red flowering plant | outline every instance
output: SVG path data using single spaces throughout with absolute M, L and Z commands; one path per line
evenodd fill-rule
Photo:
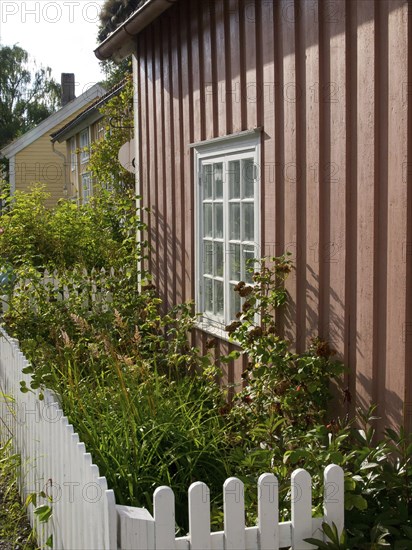
M 249 364 L 243 375 L 244 387 L 235 397 L 231 413 L 233 419 L 239 429 L 239 437 L 244 438 L 259 447 L 270 449 L 279 444 L 279 440 L 287 433 L 291 435 L 305 432 L 315 425 L 324 422 L 330 394 L 329 389 L 330 381 L 342 372 L 342 364 L 333 358 L 334 353 L 327 343 L 318 338 L 313 341 L 307 351 L 300 353 L 294 351 L 290 342 L 284 337 L 282 328 L 285 322 L 285 306 L 288 300 L 288 294 L 285 285 L 285 280 L 293 268 L 292 262 L 288 255 L 275 258 L 266 258 L 260 261 L 259 268 L 253 275 L 253 284 L 248 285 L 242 280 L 235 289 L 243 300 L 242 310 L 237 314 L 237 320 L 225 328 L 232 340 L 240 346 L 241 350 L 234 355 L 246 354 Z

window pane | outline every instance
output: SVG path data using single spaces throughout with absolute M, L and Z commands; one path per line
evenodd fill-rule
M 231 244 L 229 252 L 230 260 L 229 262 L 230 264 L 229 274 L 230 280 L 240 281 L 241 277 L 240 262 L 240 245 L 235 244 Z
M 223 277 L 224 262 L 223 251 L 224 247 L 222 242 L 215 242 L 214 245 L 215 270 L 215 276 L 222 277 Z
M 241 300 L 239 294 L 239 293 L 234 291 L 234 286 L 236 285 L 230 285 L 230 317 L 232 321 L 236 318 L 236 314 L 241 311 Z
M 212 215 L 213 210 L 212 209 L 212 204 L 205 204 L 203 205 L 204 209 L 204 236 L 207 237 L 211 237 L 213 236 Z
M 87 149 L 89 145 L 89 134 L 87 129 L 80 134 L 81 162 L 84 163 L 88 162 L 89 156 L 89 150 Z
M 213 243 L 208 241 L 204 241 L 204 253 L 203 272 L 206 274 L 213 275 Z
M 251 284 L 253 283 L 253 272 L 254 264 L 252 260 L 255 259 L 256 254 L 255 253 L 255 249 L 253 246 L 249 246 L 245 245 L 243 248 L 243 256 L 244 274 L 245 282 Z
M 215 203 L 214 206 L 214 237 L 217 238 L 223 238 L 223 204 Z
M 248 241 L 254 241 L 254 203 L 242 203 L 243 219 L 243 240 Z
M 229 203 L 229 222 L 230 232 L 229 230 L 231 240 L 240 240 L 240 203 Z
M 89 137 L 88 130 L 84 130 L 80 135 L 80 147 L 87 147 L 89 144 Z
M 205 312 L 212 313 L 213 315 L 213 281 L 212 279 L 204 278 L 204 306 Z
M 215 315 L 222 316 L 223 316 L 224 305 L 223 288 L 223 282 L 221 281 L 214 280 L 214 289 L 215 293 L 214 295 Z
M 204 181 L 203 190 L 203 195 L 204 199 L 211 199 L 213 195 L 212 194 L 212 165 L 204 165 L 203 168 L 203 183 Z
M 214 179 L 215 199 L 219 199 L 223 198 L 223 167 L 222 163 L 218 163 L 214 164 Z
M 255 169 L 253 157 L 249 159 L 242 160 L 242 171 L 243 193 L 243 198 L 254 198 L 254 191 Z
M 240 161 L 229 161 L 229 190 L 230 198 L 240 198 Z

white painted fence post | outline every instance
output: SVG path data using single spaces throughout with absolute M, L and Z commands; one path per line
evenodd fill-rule
M 175 502 L 173 490 L 168 487 L 163 486 L 156 489 L 154 493 L 154 509 L 155 531 L 155 546 L 156 550 L 173 550 L 175 547 Z
M 107 550 L 118 550 L 118 542 L 117 515 L 114 491 L 107 488 L 107 479 L 102 475 L 98 480 L 104 492 L 105 497 L 104 514 L 104 529 L 106 534 L 105 538 L 107 541 Z M 147 547 L 151 550 L 153 549 Z
M 116 505 L 117 515 L 117 519 L 119 527 L 119 548 L 122 550 L 155 550 L 155 521 L 147 509 Z
M 210 550 L 211 546 L 210 527 L 210 492 L 208 486 L 202 482 L 196 482 L 191 485 L 188 492 L 189 502 L 189 526 L 190 550 Z
M 292 544 L 293 550 L 303 550 L 313 548 L 313 546 L 305 542 L 304 539 L 312 537 L 312 499 L 311 476 L 303 469 L 297 469 L 292 473 L 291 480 L 291 507 L 292 535 Z
M 245 521 L 244 498 L 244 486 L 242 481 L 234 477 L 230 477 L 226 481 L 223 488 L 224 492 L 224 516 L 225 550 L 245 550 Z
M 260 476 L 258 482 L 258 526 L 259 532 L 258 536 L 259 550 L 278 550 L 279 546 L 279 515 L 278 492 L 278 480 L 273 474 L 265 473 Z
M 344 527 L 344 473 L 342 468 L 334 464 L 331 464 L 326 467 L 324 471 L 324 519 L 331 527 L 333 522 L 341 535 Z

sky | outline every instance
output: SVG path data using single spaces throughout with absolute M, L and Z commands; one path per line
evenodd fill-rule
M 75 73 L 76 91 L 77 97 L 95 83 L 104 78 L 99 66 L 99 62 L 93 52 L 97 45 L 98 20 L 99 12 L 105 0 L 0 0 L 0 45 L 5 46 L 18 45 L 29 52 L 31 58 L 36 60 L 37 65 L 47 66 L 51 68 L 53 77 L 60 82 L 62 72 Z

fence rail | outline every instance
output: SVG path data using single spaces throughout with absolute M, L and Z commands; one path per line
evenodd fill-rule
M 184 537 L 175 537 L 174 492 L 168 487 L 159 487 L 154 493 L 154 516 L 145 509 L 116 505 L 113 491 L 108 489 L 106 479 L 99 474 L 99 470 L 61 409 L 58 397 L 48 390 L 44 392 L 44 401 L 39 400 L 39 390 L 22 393 L 20 389 L 21 381 L 30 387 L 30 376 L 21 371 L 30 365 L 15 342 L 0 327 L 0 392 L 13 397 L 13 401 L 0 400 L 0 415 L 3 437 L 13 436 L 15 451 L 20 453 L 22 461 L 21 492 L 23 498 L 33 492 L 43 491 L 51 499 L 39 498 L 37 504 L 51 505 L 53 511 L 51 520 L 43 526 L 39 524 L 33 505 L 29 505 L 29 519 L 38 531 L 40 545 L 44 546 L 49 536 L 53 535 L 53 548 L 61 550 L 258 550 L 273 550 L 285 547 L 301 550 L 314 547 L 303 541 L 310 536 L 322 539 L 321 522 L 336 523 L 339 530 L 343 529 L 344 507 L 344 475 L 340 466 L 330 465 L 324 470 L 324 518 L 312 518 L 311 477 L 304 469 L 298 469 L 292 474 L 291 485 L 292 519 L 288 522 L 278 523 L 278 482 L 274 474 L 263 474 L 258 480 L 258 526 L 246 527 L 242 481 L 231 477 L 224 483 L 224 531 L 210 533 L 210 497 L 208 487 L 200 481 L 189 487 L 189 534 Z

